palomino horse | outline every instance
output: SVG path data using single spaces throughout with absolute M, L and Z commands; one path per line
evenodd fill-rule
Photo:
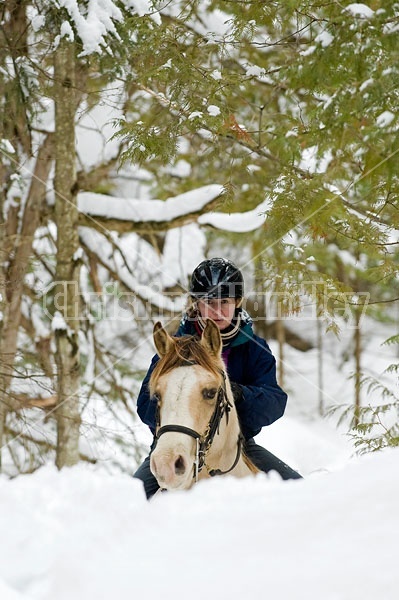
M 155 367 L 150 380 L 150 394 L 158 401 L 157 418 L 156 445 L 151 455 L 151 470 L 161 488 L 169 490 L 188 489 L 199 479 L 228 473 L 237 477 L 242 477 L 258 472 L 256 468 L 242 452 L 243 441 L 230 385 L 221 356 L 222 342 L 218 327 L 212 320 L 208 319 L 201 340 L 190 336 L 172 338 L 158 321 L 154 328 L 154 342 L 160 359 Z

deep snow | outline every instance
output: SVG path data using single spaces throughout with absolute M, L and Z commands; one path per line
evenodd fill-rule
M 279 422 L 276 437 L 307 448 L 307 457 L 301 457 L 303 467 L 308 461 L 310 473 L 303 480 L 283 482 L 276 473 L 243 480 L 226 477 L 200 483 L 188 492 L 164 493 L 147 502 L 140 482 L 126 475 L 108 474 L 93 466 L 81 465 L 59 472 L 53 467 L 45 467 L 34 474 L 10 480 L 0 477 L 0 529 L 3 542 L 0 547 L 0 600 L 35 600 L 169 599 L 202 598 L 207 593 L 213 598 L 239 599 L 253 595 L 280 600 L 396 600 L 398 591 L 397 544 L 399 525 L 397 502 L 399 491 L 398 463 L 399 449 L 352 459 L 347 442 L 326 422 L 314 422 L 311 427 L 288 416 Z

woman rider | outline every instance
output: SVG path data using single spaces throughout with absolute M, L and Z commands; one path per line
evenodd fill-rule
M 253 332 L 251 318 L 241 307 L 244 293 L 244 283 L 241 271 L 229 260 L 222 258 L 214 258 L 202 261 L 192 274 L 189 292 L 193 303 L 183 317 L 176 335 L 195 335 L 201 337 L 207 318 L 213 319 L 219 328 L 223 343 L 222 355 L 230 380 L 242 432 L 245 439 L 244 448 L 245 453 L 258 469 L 267 473 L 272 470 L 277 471 L 284 480 L 302 478 L 298 473 L 271 453 L 256 443 L 254 438 L 263 427 L 271 424 L 283 415 L 287 400 L 287 395 L 278 385 L 276 379 L 276 361 L 266 341 Z M 138 413 L 142 421 L 149 426 L 154 435 L 156 424 L 156 402 L 150 398 L 148 385 L 151 374 L 156 363 L 160 358 L 156 355 L 152 360 L 150 367 L 144 379 L 139 393 L 137 405 Z M 148 499 L 160 488 L 150 469 L 149 455 L 133 476 L 143 481 Z

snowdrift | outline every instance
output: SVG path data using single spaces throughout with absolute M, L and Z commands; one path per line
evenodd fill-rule
M 256 596 L 277 600 L 396 600 L 399 581 L 397 566 L 397 543 L 399 528 L 397 502 L 399 449 L 352 460 L 340 471 L 310 475 L 305 480 L 282 482 L 277 474 L 259 475 L 253 479 L 216 478 L 199 484 L 189 492 L 160 494 L 148 504 L 139 481 L 123 475 L 111 475 L 83 465 L 57 472 L 53 467 L 46 467 L 32 475 L 10 480 L 0 477 L 0 526 L 3 542 L 0 548 L 0 600 L 80 600 L 185 599 L 202 600 L 204 594 L 233 600 Z

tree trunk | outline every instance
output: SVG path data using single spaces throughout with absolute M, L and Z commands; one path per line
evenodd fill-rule
M 355 397 L 354 420 L 354 426 L 359 425 L 360 415 L 361 397 L 360 393 L 361 387 L 361 350 L 362 352 L 361 343 L 360 316 L 360 311 L 356 310 L 355 313 L 355 318 L 354 345 L 355 367 Z
M 52 134 L 48 134 L 39 150 L 31 183 L 21 223 L 18 222 L 18 213 L 19 207 L 9 207 L 6 222 L 1 225 L 1 261 L 3 266 L 1 270 L 0 284 L 2 319 L 0 342 L 0 466 L 1 464 L 1 449 L 4 444 L 4 430 L 7 411 L 17 408 L 8 391 L 13 374 L 14 361 L 17 348 L 17 341 L 21 318 L 21 304 L 23 293 L 24 280 L 32 253 L 32 246 L 35 232 L 40 223 L 40 217 L 45 198 L 46 186 L 52 162 L 53 142 Z M 4 193 L 1 200 L 4 201 Z
M 317 328 L 317 336 L 318 344 L 317 342 L 318 354 L 318 384 L 319 400 L 318 405 L 319 413 L 322 417 L 324 414 L 324 389 L 323 366 L 323 345 L 322 324 L 321 319 L 318 317 L 316 322 Z
M 79 462 L 80 409 L 79 395 L 80 367 L 78 332 L 79 322 L 79 294 L 78 221 L 75 163 L 75 113 L 76 109 L 75 88 L 75 60 L 74 45 L 63 38 L 55 54 L 54 84 L 56 152 L 55 181 L 55 210 L 57 230 L 56 308 L 65 320 L 58 319 L 55 331 L 57 354 L 57 385 L 58 389 L 57 418 L 57 441 L 56 464 L 58 468 Z
M 278 382 L 281 387 L 284 388 L 285 369 L 284 368 L 284 355 L 285 335 L 284 322 L 282 318 L 277 314 L 276 325 L 276 329 L 278 345 L 279 349 L 278 362 Z
M 29 125 L 26 116 L 26 104 L 19 76 L 18 59 L 27 52 L 27 33 L 26 4 L 15 0 L 7 2 L 6 10 L 2 9 L 2 24 L 0 35 L 1 56 L 0 63 L 0 140 L 6 139 L 16 148 L 22 148 L 29 155 L 31 150 Z M 9 346 L 10 325 L 14 332 L 18 332 L 19 310 L 14 314 L 10 312 L 11 307 L 10 296 L 10 284 L 13 280 L 9 270 L 12 265 L 11 256 L 14 256 L 14 266 L 16 257 L 10 244 L 9 227 L 10 211 L 15 218 L 17 213 L 13 207 L 9 207 L 6 215 L 6 202 L 7 193 L 10 183 L 10 174 L 15 172 L 15 165 L 19 161 L 10 162 L 2 151 L 0 158 L 0 307 L 1 314 L 0 321 L 0 471 L 4 441 L 6 416 L 12 405 L 8 392 L 9 385 L 12 375 L 12 367 L 14 362 L 16 343 L 16 335 Z M 15 77 L 11 80 L 6 76 L 5 61 L 11 57 L 14 63 L 15 71 Z M 13 238 L 12 245 L 16 242 Z

